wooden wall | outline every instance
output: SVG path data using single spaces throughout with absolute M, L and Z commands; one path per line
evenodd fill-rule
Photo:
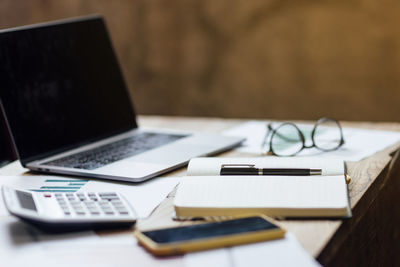
M 293 119 L 314 119 L 325 116 L 349 120 L 373 120 L 400 121 L 400 115 L 400 2 L 388 0 L 251 0 L 79 0 L 0 0 L 0 28 L 88 14 L 99 13 L 105 16 L 128 84 L 138 113 L 145 114 L 183 115 Z

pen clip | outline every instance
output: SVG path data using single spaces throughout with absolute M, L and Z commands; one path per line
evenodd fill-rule
M 255 168 L 255 164 L 222 164 L 221 167 L 221 169 L 238 168 Z

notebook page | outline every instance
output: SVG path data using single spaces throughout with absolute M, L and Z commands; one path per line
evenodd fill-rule
M 300 208 L 342 208 L 348 206 L 347 187 L 343 176 L 328 176 L 324 177 L 318 176 L 297 177 L 293 176 L 265 176 L 261 177 L 253 176 L 208 177 L 195 177 L 187 177 L 181 181 L 176 195 L 174 204 L 178 206 L 221 208 Z
M 195 158 L 190 160 L 187 172 L 187 176 L 216 176 L 220 175 L 221 165 L 224 164 L 254 164 L 258 167 L 263 168 L 311 168 L 322 169 L 322 175 L 343 175 L 345 172 L 343 159 L 334 158 L 312 157 L 281 157 L 267 156 L 269 157 L 245 158 L 203 158 Z

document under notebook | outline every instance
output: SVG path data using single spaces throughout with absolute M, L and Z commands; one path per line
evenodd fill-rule
M 266 157 L 262 158 L 200 158 L 192 159 L 189 164 L 187 174 L 178 187 L 174 202 L 176 214 L 179 218 L 229 216 L 234 216 L 248 214 L 264 214 L 276 217 L 351 217 L 351 210 L 349 205 L 348 190 L 345 177 L 345 166 L 343 160 L 336 159 L 304 158 L 289 158 Z M 292 176 L 247 175 L 233 176 L 220 176 L 221 167 L 225 164 L 253 164 L 258 167 L 267 168 L 313 168 L 322 170 L 322 175 Z

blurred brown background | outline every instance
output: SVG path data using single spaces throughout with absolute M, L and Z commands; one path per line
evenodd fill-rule
M 387 0 L 300 0 L 296 1 L 272 0 L 117 0 L 0 0 L 0 28 L 15 26 L 95 13 L 105 16 L 130 91 L 139 114 L 186 115 L 255 118 L 298 119 L 315 119 L 322 116 L 329 116 L 343 120 L 369 120 L 400 121 L 400 115 L 400 15 L 400 2 Z

